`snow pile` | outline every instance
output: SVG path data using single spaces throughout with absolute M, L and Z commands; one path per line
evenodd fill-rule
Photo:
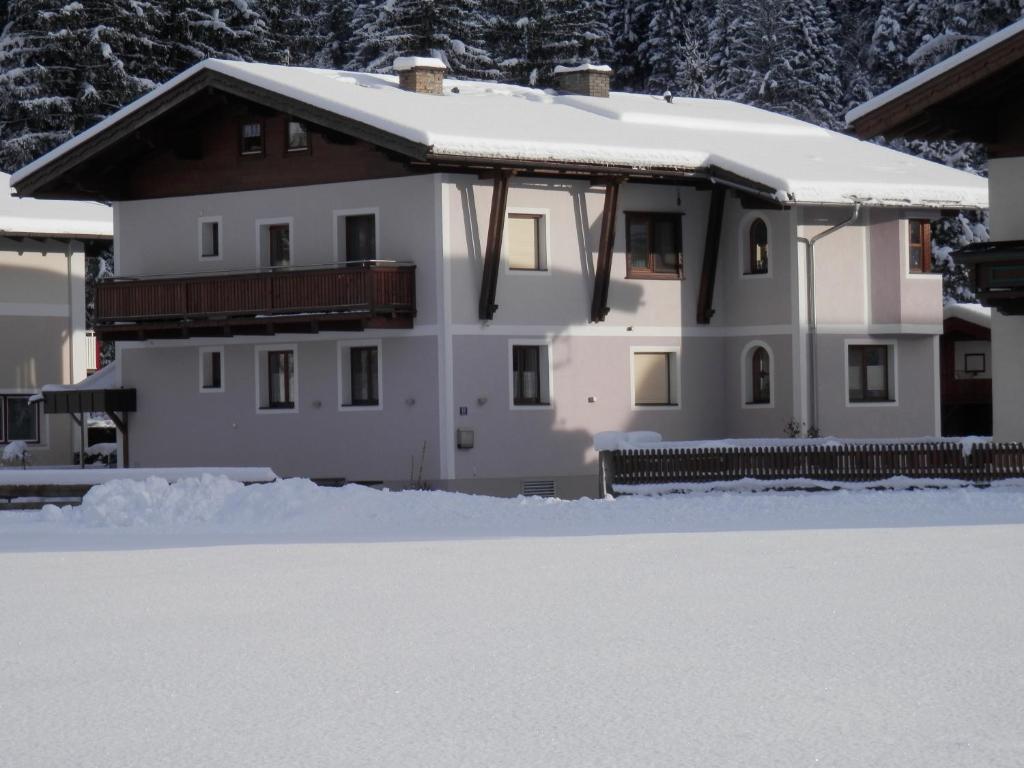
M 19 440 L 13 440 L 5 446 L 0 456 L 0 463 L 11 465 L 18 464 L 25 464 L 30 456 L 26 442 Z

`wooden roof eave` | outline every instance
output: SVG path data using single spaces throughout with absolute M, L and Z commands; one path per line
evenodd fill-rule
M 202 70 L 160 97 L 128 114 L 104 130 L 63 154 L 56 157 L 19 181 L 16 192 L 18 196 L 47 197 L 46 187 L 139 131 L 148 124 L 205 90 L 212 89 L 258 103 L 316 125 L 363 140 L 411 159 L 422 159 L 427 155 L 428 147 L 360 121 L 345 117 L 302 101 L 212 70 Z
M 932 114 L 941 109 L 943 104 L 1024 60 L 1024 32 L 1013 36 L 923 83 L 851 121 L 850 125 L 858 139 L 869 139 L 879 136 L 917 138 L 934 138 L 934 131 L 943 129 L 930 121 L 920 122 L 920 116 L 932 109 Z M 948 114 L 964 120 L 972 117 L 949 109 Z

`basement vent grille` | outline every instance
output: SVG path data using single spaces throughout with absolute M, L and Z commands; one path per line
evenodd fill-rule
M 556 492 L 555 480 L 526 480 L 522 482 L 522 496 L 554 497 Z

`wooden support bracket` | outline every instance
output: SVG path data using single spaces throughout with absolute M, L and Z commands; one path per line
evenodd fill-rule
M 496 300 L 497 284 L 506 214 L 509 180 L 512 174 L 510 170 L 500 169 L 494 177 L 489 223 L 479 300 L 479 320 L 492 320 L 497 309 Z
M 623 179 L 616 178 L 605 182 L 605 195 L 601 226 L 599 250 L 595 273 L 590 322 L 602 322 L 609 312 L 608 301 L 611 268 L 615 236 L 615 222 L 617 214 L 619 190 Z
M 720 244 L 726 191 L 722 186 L 717 186 L 712 190 L 706 231 L 704 252 L 697 307 L 697 324 L 709 324 L 715 311 L 712 307 Z

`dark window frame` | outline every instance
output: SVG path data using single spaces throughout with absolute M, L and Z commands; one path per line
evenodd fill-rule
M 543 377 L 549 373 L 542 368 L 543 358 L 542 350 L 544 345 L 520 344 L 513 344 L 512 350 L 513 406 L 550 406 L 550 397 L 544 398 Z M 536 396 L 529 396 L 524 393 L 525 375 L 531 372 L 530 368 L 531 364 L 535 366 L 532 371 L 536 373 Z
M 218 219 L 211 218 L 200 221 L 201 230 L 200 259 L 220 259 L 222 255 L 221 252 L 221 221 Z M 212 227 L 212 244 L 213 248 L 211 253 L 206 253 L 204 248 L 205 242 L 205 229 L 208 225 Z
M 285 156 L 305 155 L 311 153 L 312 149 L 312 133 L 309 128 L 309 124 L 302 120 L 290 117 L 285 119 L 284 124 L 284 152 Z M 292 148 L 290 144 L 291 136 L 291 124 L 298 124 L 303 128 L 306 139 L 306 144 L 302 147 Z
M 31 395 L 15 393 L 0 393 L 0 444 L 6 444 L 19 439 L 27 444 L 37 445 L 42 442 L 42 415 L 39 402 L 27 402 L 34 414 L 35 437 L 31 439 L 11 436 L 9 400 L 21 400 L 30 401 Z
M 894 403 L 894 398 L 892 374 L 892 362 L 893 348 L 887 344 L 849 344 L 847 348 L 847 357 L 846 361 L 848 376 L 852 376 L 851 356 L 856 352 L 860 354 L 860 360 L 857 366 L 857 373 L 859 380 L 860 395 L 855 398 L 851 388 L 852 378 L 847 385 L 847 397 L 849 403 Z M 865 362 L 864 350 L 873 350 L 876 349 L 882 350 L 885 384 L 884 397 L 873 397 L 868 395 L 867 376 L 868 366 Z
M 987 372 L 987 354 L 984 352 L 969 352 L 964 354 L 964 372 L 968 374 L 979 374 Z M 981 368 L 973 368 L 969 366 L 969 358 L 981 358 Z
M 266 152 L 267 137 L 266 124 L 266 120 L 261 118 L 247 118 L 239 122 L 238 134 L 239 150 L 239 156 L 249 158 L 265 157 Z M 246 143 L 245 130 L 248 125 L 258 125 L 260 128 L 260 145 L 258 150 L 245 150 Z
M 757 217 L 751 223 L 747 232 L 748 245 L 747 275 L 765 275 L 769 274 L 770 256 L 768 230 L 767 222 L 761 217 Z M 763 243 L 764 254 L 763 265 L 758 258 L 758 247 L 763 244 L 755 238 L 755 228 L 759 226 L 763 229 L 764 236 Z
M 377 229 L 376 212 L 364 213 L 342 214 L 344 220 L 343 233 L 345 244 L 345 263 L 351 263 L 372 262 L 377 260 L 378 256 Z M 350 231 L 350 224 L 357 220 L 370 220 L 370 242 L 372 246 L 372 254 L 370 259 L 352 258 L 352 245 L 354 241 L 355 228 Z
M 291 223 L 287 222 L 281 222 L 279 223 L 269 223 L 265 225 L 267 232 L 267 266 L 273 269 L 285 269 L 291 266 L 292 262 L 291 257 L 292 252 L 291 241 L 292 240 Z M 282 231 L 287 232 L 287 260 L 285 263 L 275 264 L 275 233 Z
M 293 379 L 295 375 L 295 351 L 290 349 L 282 349 L 280 350 L 266 350 L 267 388 L 267 404 L 265 408 L 269 410 L 293 410 L 296 406 L 293 388 Z M 275 366 L 272 361 L 276 359 L 286 361 L 285 367 L 283 400 L 274 400 L 274 390 Z
M 931 221 L 927 219 L 908 219 L 908 270 L 910 274 L 931 274 L 933 261 L 932 250 Z M 915 268 L 915 252 L 919 252 L 919 264 Z
M 355 407 L 380 407 L 380 348 L 376 345 L 348 346 L 349 368 L 349 402 L 344 405 Z M 362 373 L 369 377 L 366 388 L 372 396 L 365 398 L 356 398 L 357 378 Z M 357 359 L 364 354 L 366 359 L 357 363 Z
M 210 392 L 223 390 L 223 351 L 220 349 L 201 349 L 201 364 L 203 368 L 203 377 L 201 387 L 202 391 Z M 207 387 L 206 380 L 206 374 L 211 374 L 210 379 L 211 383 Z
M 752 351 L 750 364 L 751 382 L 751 397 L 748 405 L 766 405 L 771 403 L 772 390 L 771 375 L 771 357 L 766 348 L 762 346 L 757 346 Z
M 661 212 L 627 211 L 625 215 L 625 233 L 626 275 L 627 279 L 656 279 L 679 280 L 683 279 L 682 225 L 682 213 Z M 672 224 L 676 258 L 676 266 L 669 268 L 658 265 L 658 255 L 654 249 L 655 235 L 655 225 L 660 222 L 668 222 Z M 646 222 L 647 230 L 647 262 L 645 267 L 638 267 L 633 264 L 630 240 L 634 224 L 638 225 Z

